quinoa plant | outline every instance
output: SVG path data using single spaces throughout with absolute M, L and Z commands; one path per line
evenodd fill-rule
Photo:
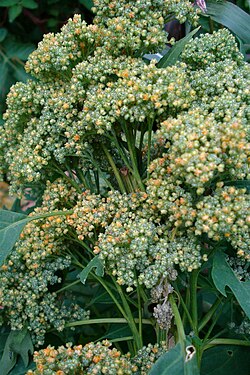
M 239 374 L 247 375 L 249 340 L 249 263 L 250 259 L 249 214 L 249 84 L 250 68 L 239 51 L 234 37 L 227 29 L 186 39 L 180 54 L 178 41 L 159 62 L 145 58 L 164 49 L 169 40 L 163 25 L 172 18 L 198 25 L 199 10 L 186 0 L 175 1 L 151 0 L 94 0 L 94 23 L 88 26 L 77 14 L 57 34 L 47 33 L 26 62 L 26 70 L 34 79 L 14 85 L 10 90 L 0 144 L 2 173 L 9 179 L 12 192 L 20 196 L 42 191 L 31 214 L 1 210 L 0 238 L 1 242 L 0 298 L 2 329 L 8 336 L 0 365 L 3 374 L 9 374 L 20 354 L 27 368 L 29 354 L 35 349 L 32 368 L 22 373 L 51 375 L 76 374 L 207 374 L 219 364 L 223 375 L 235 368 L 237 359 L 241 358 Z

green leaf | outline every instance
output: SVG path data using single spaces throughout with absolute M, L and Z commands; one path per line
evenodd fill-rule
M 22 0 L 22 3 L 23 7 L 30 9 L 34 9 L 38 8 L 38 5 L 36 1 L 32 0 Z
M 250 363 L 249 348 L 241 346 L 229 345 L 221 345 L 209 349 L 205 351 L 202 357 L 201 368 L 201 375 L 238 375 L 245 375 L 249 373 Z
M 15 78 L 19 81 L 25 82 L 29 79 L 31 78 L 29 74 L 26 73 L 24 67 L 19 64 L 13 72 Z
M 151 369 L 149 375 L 199 375 L 195 350 L 193 346 L 189 344 L 189 340 L 186 341 L 185 349 L 186 353 L 184 353 L 180 342 L 173 348 L 159 358 Z
M 100 256 L 97 256 L 93 258 L 83 270 L 78 276 L 83 284 L 85 284 L 86 281 L 89 274 L 92 270 L 94 268 L 96 268 L 95 272 L 97 276 L 98 276 L 102 277 L 104 274 L 104 268 L 102 260 L 98 257 Z
M 31 43 L 24 43 L 17 41 L 12 37 L 9 38 L 7 38 L 4 44 L 5 49 L 6 51 L 6 55 L 10 58 L 17 58 L 24 61 L 27 60 L 28 56 L 34 51 L 35 47 L 35 45 Z
M 132 334 L 131 330 L 128 325 L 120 324 L 112 324 L 109 329 L 101 339 L 98 340 L 104 339 L 114 339 L 119 338 L 132 336 Z
M 7 29 L 3 28 L 0 28 L 0 42 L 2 42 L 5 38 L 8 32 Z
M 198 31 L 201 27 L 198 27 L 183 38 L 175 43 L 175 44 L 161 59 L 157 64 L 157 67 L 161 68 L 165 68 L 165 67 L 174 65 L 176 63 L 180 56 L 185 46 L 192 38 Z
M 207 14 L 215 21 L 225 26 L 238 36 L 243 42 L 248 43 L 250 42 L 250 15 L 245 12 L 240 8 L 234 4 L 230 2 L 225 1 L 217 2 L 211 0 L 207 2 Z
M 218 291 L 226 297 L 226 293 L 225 289 L 227 285 L 231 290 L 239 303 L 241 307 L 250 319 L 250 292 L 249 283 L 239 281 L 232 269 L 228 264 L 226 260 L 225 255 L 221 252 L 217 252 L 214 256 L 212 272 L 212 278 L 215 285 Z
M 33 354 L 33 345 L 31 340 L 30 335 L 26 328 L 19 331 L 12 331 L 10 332 L 6 341 L 2 357 L 0 363 L 1 375 L 7 375 L 15 365 L 17 360 L 17 356 L 20 355 L 24 363 L 25 367 L 27 367 L 29 362 L 29 353 Z
M 0 0 L 0 7 L 10 7 L 14 5 L 18 4 L 19 0 Z
M 29 353 L 32 354 L 34 350 L 31 338 L 30 337 L 30 333 L 26 330 L 24 330 L 19 332 L 18 337 L 17 335 L 15 339 L 10 345 L 10 349 L 11 347 L 12 351 L 20 355 L 22 359 L 25 366 L 26 367 L 28 366 L 29 362 Z
M 92 0 L 79 0 L 80 3 L 86 8 L 91 11 L 91 8 L 94 7 L 94 4 Z
M 36 367 L 35 363 L 33 362 L 32 361 L 28 367 L 24 365 L 24 364 L 20 357 L 19 357 L 16 364 L 9 374 L 7 375 L 22 375 L 26 374 L 28 370 L 34 370 Z
M 5 93 L 6 84 L 8 80 L 8 69 L 9 71 L 8 65 L 6 61 L 2 61 L 0 64 L 0 78 L 1 76 L 0 83 L 0 92 Z
M 12 212 L 7 210 L 0 210 L 0 265 L 2 265 L 5 259 L 9 254 L 13 247 L 15 243 L 19 238 L 20 234 L 25 226 L 31 219 L 31 218 L 19 213 Z
M 21 14 L 22 10 L 22 6 L 18 4 L 16 5 L 14 5 L 9 8 L 8 13 L 9 22 L 11 23 Z

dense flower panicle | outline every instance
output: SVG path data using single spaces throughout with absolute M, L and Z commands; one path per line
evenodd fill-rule
M 50 217 L 29 222 L 25 227 L 17 244 L 15 249 L 2 266 L 0 272 L 0 303 L 4 308 L 2 312 L 14 331 L 21 329 L 25 326 L 31 331 L 34 342 L 39 345 L 43 344 L 45 334 L 49 328 L 53 327 L 59 331 L 63 330 L 67 320 L 85 319 L 89 315 L 81 307 L 73 303 L 69 306 L 65 305 L 62 299 L 58 299 L 58 294 L 51 291 L 51 286 L 59 286 L 63 280 L 62 275 L 64 270 L 68 269 L 71 265 L 71 258 L 67 255 L 68 247 L 64 241 L 64 235 L 68 232 L 65 216 L 50 216 Z M 42 207 L 36 209 L 31 215 L 42 214 L 50 212 L 50 210 L 59 210 L 73 204 L 77 196 L 75 189 L 69 186 L 62 180 L 59 180 L 53 184 L 49 183 L 43 197 L 43 202 Z
M 145 201 L 147 197 L 147 194 L 141 192 L 129 194 L 122 194 L 118 191 L 110 191 L 105 198 L 96 194 L 92 194 L 88 191 L 86 191 L 78 195 L 77 203 L 73 208 L 73 214 L 67 216 L 67 223 L 75 229 L 78 236 L 79 240 L 83 240 L 87 237 L 92 237 L 94 234 L 104 230 L 114 218 L 118 218 L 123 214 L 127 212 L 132 215 Z
M 237 255 L 244 258 L 249 261 L 250 257 L 249 247 L 250 239 L 249 233 L 250 221 L 249 209 L 250 207 L 250 196 L 247 194 L 245 189 L 238 189 L 232 186 L 233 187 L 228 187 L 218 188 L 213 195 L 204 197 L 204 199 L 197 203 L 197 216 L 195 224 L 195 234 L 198 235 L 205 233 L 211 238 L 217 241 L 223 239 L 223 238 L 230 242 L 237 251 Z
M 112 221 L 112 222 L 106 229 L 104 233 L 100 233 L 97 244 L 93 250 L 104 262 L 106 270 L 116 277 L 118 284 L 127 286 L 127 291 L 133 290 L 133 287 L 139 284 L 144 285 L 148 288 L 155 287 L 162 277 L 172 279 L 174 272 L 174 264 L 179 265 L 180 269 L 190 271 L 199 267 L 202 259 L 200 246 L 196 242 L 195 238 L 188 238 L 180 237 L 172 239 L 165 226 L 157 225 L 142 213 L 139 217 L 137 209 L 136 213 L 129 212 Z
M 244 121 L 236 118 L 221 122 L 216 121 L 213 113 L 207 115 L 203 115 L 200 109 L 191 109 L 187 113 L 180 115 L 175 119 L 170 117 L 162 123 L 158 134 L 160 139 L 166 139 L 165 146 L 167 150 L 163 166 L 165 170 L 163 174 L 171 175 L 171 179 L 178 180 L 195 188 L 199 189 L 198 192 L 202 193 L 205 186 L 216 177 L 227 173 L 228 177 L 234 178 L 243 179 L 247 176 L 248 169 L 247 168 L 250 155 L 250 144 L 247 137 Z M 163 161 L 160 158 L 159 162 Z
M 85 346 L 80 345 L 74 346 L 67 344 L 66 347 L 61 346 L 56 349 L 54 347 L 50 346 L 44 349 L 34 353 L 34 360 L 36 364 L 36 368 L 34 371 L 29 370 L 26 375 L 35 375 L 44 374 L 48 375 L 61 374 L 73 374 L 71 375 L 90 374 L 129 375 L 136 372 L 137 368 L 131 364 L 129 356 L 123 356 L 116 348 L 110 349 L 111 344 L 107 340 L 101 342 L 85 344 Z
M 208 66 L 212 63 L 227 60 L 229 59 L 238 63 L 238 64 L 242 64 L 244 60 L 244 56 L 240 52 L 234 37 L 229 31 L 228 29 L 224 28 L 219 30 L 213 34 L 203 34 L 193 40 L 187 44 L 182 52 L 181 57 L 182 61 L 183 61 L 192 67 L 192 69 L 199 69 L 204 68 Z
M 155 362 L 163 353 L 167 351 L 167 346 L 165 342 L 158 344 L 145 346 L 139 350 L 134 358 L 131 358 L 130 354 L 124 355 L 115 348 L 111 348 L 111 343 L 107 340 L 95 343 L 91 342 L 85 345 L 77 345 L 73 346 L 69 343 L 65 346 L 61 346 L 56 349 L 51 345 L 46 348 L 34 353 L 34 360 L 36 364 L 36 369 L 28 371 L 26 375 L 38 375 L 42 374 L 51 375 L 61 375 L 65 374 L 69 375 L 92 374 L 127 375 L 135 374 L 136 375 L 147 375 L 150 369 Z
M 93 28 L 93 25 L 88 26 L 85 21 L 82 21 L 80 15 L 75 15 L 73 19 L 69 19 L 66 25 L 62 27 L 61 31 L 57 34 L 49 33 L 45 35 L 42 41 L 38 44 L 38 48 L 30 55 L 26 65 L 26 71 L 29 73 L 42 80 L 51 82 L 58 78 L 68 82 L 72 73 L 72 69 L 75 65 L 88 57 L 94 51 L 96 42 L 95 31 L 98 27 Z
M 179 68 L 173 67 L 169 67 L 163 70 L 157 69 L 155 65 L 156 61 L 153 60 L 149 65 L 140 66 L 137 62 L 119 70 L 116 74 L 119 78 L 113 82 L 109 82 L 106 86 L 101 83 L 88 91 L 82 113 L 79 114 L 82 122 L 82 126 L 88 130 L 95 129 L 97 133 L 102 134 L 112 129 L 112 126 L 126 122 L 127 126 L 140 123 L 142 127 L 145 126 L 145 122 L 152 120 L 156 121 L 163 116 L 167 116 L 174 114 L 178 111 L 189 108 L 195 99 L 195 92 L 187 79 L 187 68 L 185 64 L 180 64 Z
M 239 66 L 235 61 L 227 59 L 227 60 L 213 63 L 204 69 L 190 71 L 190 77 L 189 77 L 192 87 L 196 91 L 197 101 L 193 103 L 192 108 L 200 108 L 205 115 L 211 112 L 213 113 L 217 121 L 229 122 L 236 118 L 244 122 L 249 133 L 249 123 L 250 115 L 249 111 L 250 97 L 249 82 L 250 68 L 249 64 L 245 63 Z

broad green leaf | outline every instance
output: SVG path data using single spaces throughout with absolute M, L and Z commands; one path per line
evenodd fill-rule
M 21 357 L 26 368 L 28 366 L 29 362 L 29 353 L 32 354 L 34 350 L 32 342 L 30 336 L 29 332 L 27 330 L 23 330 L 18 334 L 10 345 L 11 350 L 21 356 Z
M 94 7 L 94 4 L 92 0 L 79 0 L 79 1 L 82 5 L 89 10 L 91 10 L 92 7 Z
M 150 370 L 149 375 L 199 375 L 199 371 L 198 369 L 196 356 L 193 345 L 189 345 L 189 340 L 187 340 L 185 347 L 185 354 L 180 343 L 180 342 L 173 348 L 159 358 Z
M 207 2 L 207 14 L 215 21 L 225 26 L 238 36 L 243 42 L 248 43 L 250 42 L 250 15 L 245 12 L 240 8 L 231 2 L 225 1 L 216 2 L 211 0 Z
M 6 55 L 10 58 L 18 58 L 23 61 L 27 60 L 28 56 L 34 51 L 35 47 L 35 45 L 31 43 L 22 43 L 10 37 L 6 39 L 4 43 L 4 47 L 6 51 Z
M 97 269 L 95 271 L 96 275 L 102 277 L 104 274 L 104 268 L 102 260 L 100 260 L 99 256 L 97 256 L 93 258 L 83 270 L 78 276 L 83 284 L 85 284 L 86 281 L 89 274 L 92 270 L 93 268 Z
M 245 375 L 249 373 L 250 363 L 249 348 L 241 346 L 229 345 L 220 345 L 209 349 L 205 351 L 202 357 L 201 368 L 201 375 Z
M 14 5 L 20 2 L 18 1 L 20 0 L 0 0 L 0 7 L 9 7 Z
M 10 332 L 6 341 L 2 357 L 0 363 L 1 375 L 7 375 L 12 369 L 15 365 L 17 360 L 18 355 L 20 355 L 23 361 L 25 367 L 27 367 L 29 362 L 29 353 L 32 354 L 33 352 L 33 345 L 31 340 L 30 335 L 26 328 L 19 331 L 12 331 Z
M 7 29 L 3 28 L 0 28 L 0 42 L 2 42 L 5 38 L 8 32 Z
M 38 8 L 38 3 L 36 1 L 32 0 L 22 0 L 22 6 L 29 9 L 34 9 Z
M 18 4 L 11 6 L 8 11 L 8 16 L 10 24 L 11 23 L 21 14 L 22 10 L 22 6 Z
M 8 375 L 22 375 L 26 374 L 28 370 L 33 370 L 37 367 L 36 366 L 34 362 L 31 362 L 29 366 L 25 366 L 21 358 L 19 357 L 15 366 L 14 367 Z
M 239 303 L 241 307 L 250 319 L 250 292 L 249 283 L 239 281 L 232 269 L 228 264 L 226 260 L 225 255 L 221 252 L 217 252 L 214 256 L 213 266 L 212 271 L 212 278 L 215 285 L 218 291 L 226 297 L 226 293 L 225 289 L 227 285 L 231 290 Z
M 20 346 L 27 332 L 27 330 L 23 330 L 25 331 L 12 331 L 10 332 L 6 341 L 2 357 L 0 363 L 1 375 L 7 375 L 10 371 L 15 365 L 17 360 L 17 353 L 12 349 L 13 343 L 16 347 L 18 345 Z
M 6 61 L 4 61 L 0 63 L 0 78 L 1 76 L 0 83 L 0 90 L 1 92 L 5 92 L 6 83 L 8 76 L 8 69 L 9 71 L 8 65 Z
M 0 210 L 0 264 L 1 266 L 5 259 L 9 254 L 13 247 L 15 243 L 19 238 L 20 234 L 25 226 L 31 219 L 25 215 L 18 213 L 13 212 L 6 210 Z
M 175 44 L 161 59 L 157 64 L 157 67 L 161 68 L 165 68 L 165 67 L 174 65 L 176 63 L 180 56 L 185 46 L 192 38 L 198 31 L 201 27 L 198 27 L 183 38 L 175 43 Z

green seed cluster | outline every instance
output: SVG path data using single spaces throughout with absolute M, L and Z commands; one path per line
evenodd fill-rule
M 230 266 L 233 270 L 237 278 L 241 281 L 249 281 L 250 279 L 250 262 L 243 258 L 237 258 L 227 256 L 227 261 Z
M 87 344 L 84 346 L 81 345 L 73 346 L 67 343 L 66 347 L 62 346 L 57 349 L 51 346 L 34 353 L 34 360 L 36 364 L 36 368 L 34 371 L 29 370 L 26 375 L 37 375 L 41 374 L 52 375 L 62 375 L 66 374 L 70 375 L 91 374 L 127 375 L 132 374 L 136 372 L 136 367 L 132 365 L 128 356 L 121 355 L 121 354 L 116 348 L 110 349 L 111 344 L 107 340 L 100 342 Z
M 250 154 L 250 145 L 248 141 L 245 126 L 245 121 L 237 118 L 233 119 L 229 118 L 222 122 L 216 121 L 213 113 L 206 115 L 202 114 L 201 109 L 190 109 L 187 113 L 179 115 L 176 119 L 170 118 L 161 123 L 161 128 L 159 132 L 159 138 L 167 139 L 166 146 L 168 151 L 164 165 L 168 173 L 171 174 L 171 179 L 179 180 L 188 185 L 197 189 L 199 193 L 203 193 L 202 188 L 219 175 L 226 173 L 228 177 L 235 178 L 235 174 L 240 179 L 246 178 L 248 170 L 247 167 Z
M 134 212 L 145 202 L 147 195 L 143 193 L 122 194 L 117 191 L 110 191 L 105 199 L 100 196 L 101 195 L 92 194 L 88 191 L 86 191 L 78 195 L 77 203 L 73 208 L 73 214 L 67 216 L 67 223 L 75 229 L 79 240 L 83 241 L 86 237 L 89 238 L 100 231 L 104 231 L 106 228 L 114 218 L 118 218 L 123 214 L 127 212 L 131 214 Z
M 249 261 L 250 257 L 249 247 L 250 239 L 249 233 L 250 219 L 249 211 L 250 207 L 250 199 L 245 189 L 237 189 L 234 187 L 225 187 L 217 189 L 213 195 L 205 197 L 197 205 L 197 215 L 195 225 L 195 234 L 200 235 L 205 232 L 208 236 L 208 237 L 218 241 L 224 238 L 230 242 L 237 251 L 237 255 L 244 258 Z
M 157 225 L 153 222 L 145 214 L 138 215 L 138 209 L 136 214 L 130 212 L 122 215 L 118 219 L 114 219 L 111 224 L 107 227 L 104 233 L 100 233 L 97 244 L 94 250 L 105 263 L 106 270 L 116 277 L 117 283 L 121 285 L 127 285 L 127 291 L 133 290 L 133 287 L 139 284 L 144 285 L 148 288 L 152 288 L 156 286 L 162 277 L 172 279 L 174 265 L 178 264 L 181 270 L 186 270 L 191 271 L 199 267 L 201 263 L 200 247 L 196 242 L 196 238 L 184 237 L 172 238 L 168 233 L 165 226 Z
M 138 351 L 135 357 L 131 360 L 132 364 L 138 368 L 136 375 L 147 375 L 149 372 L 151 368 L 158 358 L 168 350 L 168 346 L 166 342 L 162 342 L 159 344 L 154 344 L 156 345 L 149 344 Z
M 22 329 L 25 325 L 32 333 L 33 341 L 40 346 L 43 342 L 45 333 L 52 327 L 59 331 L 63 330 L 66 322 L 69 320 L 76 320 L 88 318 L 88 314 L 79 306 L 73 303 L 69 306 L 65 305 L 62 298 L 55 292 L 51 290 L 52 285 L 54 290 L 59 288 L 63 280 L 63 271 L 67 269 L 71 266 L 71 258 L 67 255 L 68 245 L 66 245 L 64 237 L 68 231 L 65 216 L 56 216 L 32 221 L 26 225 L 19 241 L 17 245 L 1 268 L 0 273 L 0 304 L 4 307 L 3 312 L 4 318 L 7 319 L 12 329 Z M 43 197 L 43 204 L 41 208 L 37 209 L 31 215 L 48 213 L 51 209 L 60 210 L 71 203 L 72 205 L 77 196 L 75 189 L 68 186 L 61 179 L 53 184 L 49 183 Z
M 173 15 L 183 24 L 187 19 L 193 23 L 197 23 L 199 10 L 194 7 L 192 3 L 188 1 L 179 0 L 160 0 L 154 1 L 148 0 L 144 1 L 140 0 L 113 0 L 108 2 L 97 0 L 94 1 L 96 16 L 94 21 L 98 26 L 102 25 L 105 31 L 103 38 L 104 46 L 106 50 L 121 54 L 121 52 L 128 54 L 142 55 L 148 52 L 157 52 L 165 47 L 167 36 L 163 29 L 166 21 L 168 17 Z
M 221 29 L 215 34 L 209 34 L 211 35 L 204 34 L 190 42 L 186 45 L 181 55 L 181 59 L 193 68 L 200 69 L 208 66 L 212 63 L 226 60 L 230 59 L 239 63 L 239 64 L 243 62 L 244 58 L 240 52 L 234 37 L 227 29 Z
M 38 375 L 42 374 L 47 375 L 71 375 L 90 374 L 129 375 L 133 374 L 138 375 L 147 375 L 155 361 L 167 350 L 167 346 L 165 342 L 158 344 L 145 346 L 139 350 L 134 358 L 130 358 L 130 353 L 123 355 L 115 348 L 111 348 L 111 343 L 107 340 L 95 343 L 91 342 L 83 346 L 79 345 L 73 346 L 69 343 L 65 346 L 61 346 L 56 349 L 51 346 L 34 353 L 34 360 L 37 369 L 28 371 L 26 375 Z

